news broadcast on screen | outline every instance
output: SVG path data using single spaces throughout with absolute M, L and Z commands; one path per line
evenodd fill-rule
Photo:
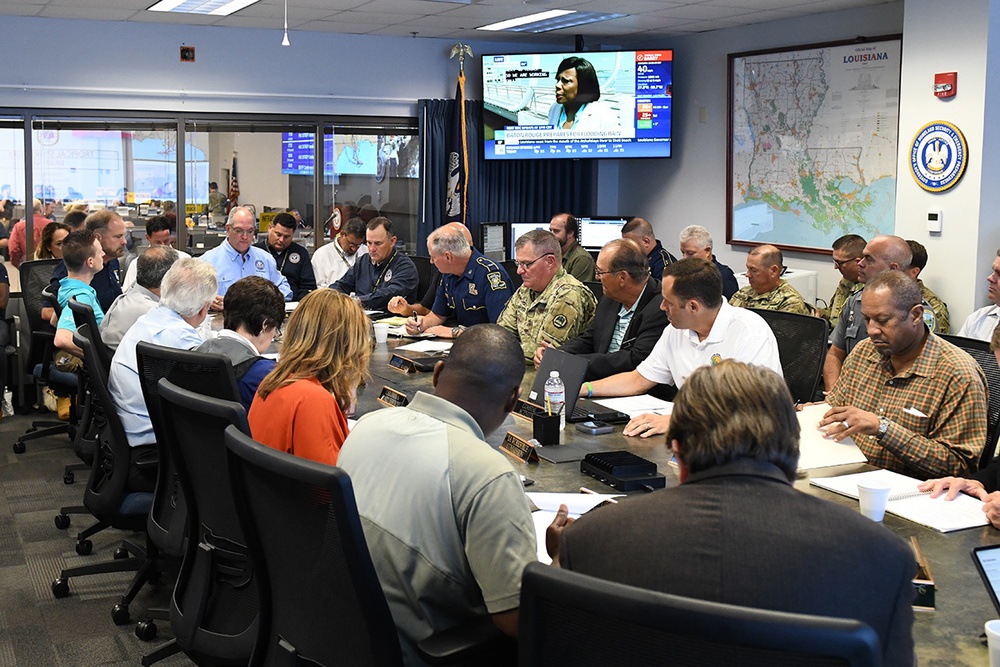
M 672 50 L 658 50 L 504 55 L 483 56 L 484 139 L 486 159 L 511 159 L 665 157 L 671 156 Z

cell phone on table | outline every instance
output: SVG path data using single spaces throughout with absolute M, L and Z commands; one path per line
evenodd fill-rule
M 611 433 L 614 431 L 614 426 L 605 422 L 593 420 L 576 423 L 576 429 L 581 432 L 593 435 L 597 435 Z

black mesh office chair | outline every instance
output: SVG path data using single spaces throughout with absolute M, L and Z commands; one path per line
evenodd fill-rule
M 829 332 L 829 324 L 825 319 L 811 316 L 772 310 L 749 309 L 761 316 L 768 324 L 776 338 L 783 375 L 793 399 L 797 402 L 809 402 L 815 400 L 820 384 L 827 348 Z
M 67 302 L 74 316 L 74 320 L 78 330 L 87 324 L 86 336 L 91 340 L 99 362 L 110 373 L 113 352 L 103 341 L 93 308 L 89 305 L 79 302 L 74 298 Z
M 533 562 L 526 567 L 522 582 L 519 625 L 519 666 L 524 667 L 586 666 L 625 667 L 662 660 L 677 666 L 728 665 L 771 667 L 779 665 L 876 667 L 882 664 L 880 640 L 871 626 L 855 620 L 770 611 L 692 599 L 632 587 Z
M 83 350 L 86 369 L 93 379 L 94 398 L 93 405 L 94 418 L 100 426 L 98 444 L 84 496 L 84 505 L 99 522 L 77 535 L 77 552 L 90 553 L 90 536 L 106 527 L 134 531 L 144 528 L 153 493 L 132 491 L 128 483 L 130 451 L 126 435 L 107 387 L 108 383 L 107 374 L 98 362 L 90 340 L 78 333 L 74 335 L 74 343 Z M 133 586 L 136 592 L 147 581 L 156 576 L 153 563 L 146 559 L 146 550 L 127 541 L 116 551 L 114 560 L 62 570 L 59 576 L 52 584 L 53 595 L 59 599 L 69 595 L 69 579 L 73 577 L 113 572 L 136 571 Z M 124 621 L 117 609 L 112 616 L 116 622 L 127 622 L 127 606 Z
M 41 394 L 43 386 L 49 386 L 59 395 L 74 396 L 79 386 L 75 375 L 52 368 L 55 328 L 41 317 L 42 306 L 57 306 L 48 290 L 53 269 L 62 261 L 53 259 L 23 262 L 19 268 L 22 296 L 31 334 L 25 368 L 30 369 L 35 380 L 37 402 L 41 404 Z M 26 441 L 72 432 L 71 423 L 47 420 L 33 422 L 30 429 L 13 443 L 13 452 L 22 454 L 26 449 Z
M 436 279 L 438 275 L 437 269 L 431 262 L 429 257 L 421 256 L 411 256 L 410 258 L 414 263 L 417 269 L 418 281 L 417 293 L 418 298 L 422 298 L 426 291 Z
M 997 441 L 1000 436 L 1000 372 L 995 355 L 989 348 L 989 343 L 985 341 L 951 335 L 938 335 L 943 339 L 960 348 L 974 358 L 982 369 L 986 377 L 989 397 L 987 409 L 987 438 L 979 462 L 980 469 L 989 464 L 996 455 L 996 447 Z
M 604 293 L 603 284 L 599 279 L 594 281 L 585 281 L 584 283 L 591 291 L 594 295 L 599 302 L 603 297 Z
M 175 462 L 178 480 L 187 503 L 187 523 L 192 529 L 170 603 L 170 620 L 176 638 L 143 658 L 142 665 L 150 665 L 180 649 L 197 664 L 248 664 L 258 635 L 258 590 L 233 498 L 223 434 L 227 427 L 234 425 L 243 432 L 249 432 L 245 410 L 239 402 L 219 400 L 181 389 L 166 379 L 160 379 L 158 392 L 167 445 Z
M 327 665 L 352 664 L 398 666 L 402 660 L 396 630 L 365 541 L 350 479 L 341 469 L 289 455 L 257 443 L 233 426 L 224 433 L 238 512 L 245 533 L 261 595 L 261 637 L 251 665 Z

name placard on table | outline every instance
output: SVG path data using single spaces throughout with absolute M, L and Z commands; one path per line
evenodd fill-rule
M 500 447 L 501 451 L 522 462 L 537 462 L 539 459 L 534 444 L 508 431 Z
M 387 386 L 383 386 L 382 390 L 376 400 L 384 405 L 388 407 L 402 407 L 408 405 L 409 399 L 406 395 L 398 391 Z

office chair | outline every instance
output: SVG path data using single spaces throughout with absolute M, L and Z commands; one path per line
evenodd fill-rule
M 51 259 L 23 262 L 19 268 L 23 300 L 31 334 L 25 368 L 31 368 L 36 384 L 36 398 L 38 403 L 42 403 L 41 394 L 43 386 L 50 386 L 57 395 L 74 396 L 79 388 L 76 374 L 60 371 L 52 366 L 55 328 L 41 318 L 42 306 L 59 306 L 48 287 L 54 267 L 62 261 Z M 32 426 L 13 443 L 13 451 L 19 454 L 24 452 L 28 441 L 64 433 L 71 434 L 73 429 L 70 423 L 52 420 L 32 421 Z
M 411 256 L 410 258 L 414 263 L 417 269 L 418 281 L 417 293 L 418 297 L 422 297 L 433 282 L 437 278 L 438 272 L 431 262 L 429 257 L 421 256 Z
M 340 469 L 283 453 L 258 443 L 232 426 L 224 432 L 238 515 L 247 540 L 254 573 L 260 589 L 261 614 L 260 637 L 250 665 L 321 665 L 354 664 L 398 666 L 402 660 L 395 626 L 368 551 L 349 476 Z
M 93 381 L 94 399 L 92 408 L 95 419 L 100 426 L 97 447 L 84 496 L 84 504 L 98 522 L 77 536 L 77 553 L 89 553 L 91 548 L 89 536 L 107 527 L 135 531 L 144 528 L 153 493 L 132 491 L 128 484 L 130 451 L 126 435 L 109 392 L 107 374 L 101 366 L 90 340 L 76 332 L 73 342 L 84 351 L 84 364 Z M 64 569 L 52 584 L 53 595 L 58 599 L 69 595 L 69 579 L 73 577 L 113 572 L 136 571 L 130 590 L 130 601 L 143 584 L 156 578 L 155 564 L 146 558 L 146 549 L 126 541 L 116 551 L 112 561 Z M 128 621 L 127 602 L 123 611 L 117 605 L 112 615 L 118 625 Z
M 820 384 L 828 344 L 829 324 L 825 319 L 806 315 L 781 311 L 758 309 L 748 309 L 761 316 L 768 324 L 776 338 L 783 375 L 793 399 L 797 402 L 809 402 L 815 400 Z
M 505 260 L 502 264 L 509 276 L 511 281 L 511 287 L 512 291 L 516 291 L 523 283 L 522 277 L 518 274 L 515 260 Z
M 584 285 L 589 288 L 594 295 L 598 302 L 603 298 L 604 292 L 603 287 L 603 283 L 599 280 L 595 280 L 593 281 L 585 281 Z
M 165 378 L 159 380 L 158 392 L 166 442 L 176 466 L 177 478 L 186 501 L 188 526 L 192 528 L 170 602 L 170 620 L 176 638 L 142 659 L 142 665 L 149 665 L 181 650 L 197 664 L 248 664 L 258 636 L 258 588 L 234 502 L 223 437 L 225 429 L 233 424 L 243 432 L 249 432 L 245 410 L 239 402 L 215 399 L 181 389 Z
M 619 584 L 533 562 L 525 568 L 522 582 L 519 625 L 519 666 L 524 667 L 586 666 L 623 667 L 660 661 L 679 666 L 730 665 L 770 667 L 774 665 L 876 667 L 881 665 L 882 651 L 877 633 L 868 625 L 856 620 L 771 611 L 692 599 Z
M 996 447 L 997 441 L 1000 436 L 1000 372 L 995 355 L 989 348 L 989 342 L 954 335 L 936 334 L 941 338 L 966 352 L 976 360 L 986 377 L 988 390 L 987 421 L 987 437 L 978 465 L 980 470 L 991 462 L 996 454 Z

